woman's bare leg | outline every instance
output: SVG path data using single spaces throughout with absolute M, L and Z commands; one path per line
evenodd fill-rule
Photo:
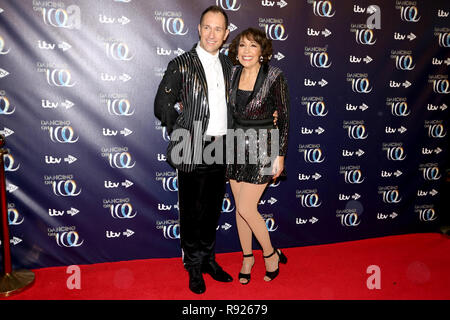
M 242 250 L 244 255 L 248 254 L 252 254 L 252 239 L 253 235 L 251 229 L 247 223 L 238 212 L 239 204 L 239 195 L 242 183 L 235 180 L 230 180 L 230 185 L 232 190 L 235 203 L 236 207 L 236 223 L 240 242 Z M 254 257 L 250 258 L 244 258 L 242 267 L 240 272 L 244 274 L 250 274 L 252 267 L 254 263 Z M 249 281 L 245 279 L 240 279 L 240 282 L 245 284 Z
M 254 184 L 243 182 L 238 183 L 237 181 L 231 182 L 231 184 L 236 204 L 236 217 L 239 235 L 244 254 L 247 254 L 251 252 L 252 244 L 252 235 L 253 233 L 263 249 L 263 255 L 270 255 L 274 249 L 272 245 L 265 221 L 257 209 L 260 198 L 265 189 L 268 184 Z M 278 255 L 274 254 L 270 259 L 265 259 L 266 269 L 268 271 L 275 271 L 278 265 Z M 265 280 L 270 280 L 269 278 L 265 278 Z

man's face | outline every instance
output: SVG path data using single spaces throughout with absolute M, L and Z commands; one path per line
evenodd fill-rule
M 198 29 L 200 37 L 200 46 L 205 50 L 211 54 L 216 54 L 219 49 L 228 36 L 229 32 L 225 23 L 225 17 L 221 13 L 217 12 L 210 12 L 212 11 L 206 13 L 203 17 L 202 23 L 198 25 Z

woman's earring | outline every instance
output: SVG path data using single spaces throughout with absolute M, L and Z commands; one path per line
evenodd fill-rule
M 237 55 L 236 58 L 237 62 L 239 59 L 239 57 Z
M 262 63 L 264 59 L 263 60 L 263 56 L 260 56 L 259 59 L 260 62 Z

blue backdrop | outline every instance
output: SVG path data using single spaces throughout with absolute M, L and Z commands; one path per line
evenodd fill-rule
M 223 51 L 237 34 L 248 27 L 262 28 L 273 41 L 274 53 L 272 63 L 283 70 L 288 80 L 291 98 L 290 137 L 286 163 L 288 178 L 267 188 L 258 205 L 276 247 L 304 246 L 397 234 L 435 230 L 446 211 L 439 204 L 444 202 L 441 193 L 448 159 L 449 29 L 449 1 L 353 1 L 275 0 L 271 1 L 217 0 L 180 1 L 176 0 L 142 1 L 135 0 L 67 1 L 0 1 L 0 131 L 7 136 L 7 145 L 11 152 L 5 159 L 7 194 L 13 261 L 15 266 L 30 268 L 148 258 L 180 256 L 176 172 L 164 161 L 168 135 L 153 114 L 153 102 L 157 87 L 170 60 L 188 50 L 198 41 L 197 27 L 201 11 L 215 3 L 228 11 L 231 32 Z M 234 218 L 234 203 L 228 186 L 217 236 L 217 252 L 240 251 Z

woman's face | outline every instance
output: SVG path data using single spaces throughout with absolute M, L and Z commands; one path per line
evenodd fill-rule
M 255 66 L 260 64 L 259 58 L 260 58 L 262 52 L 261 47 L 256 41 L 247 39 L 246 37 L 241 37 L 240 41 L 238 45 L 238 55 L 239 61 L 244 67 L 249 68 L 255 67 Z

